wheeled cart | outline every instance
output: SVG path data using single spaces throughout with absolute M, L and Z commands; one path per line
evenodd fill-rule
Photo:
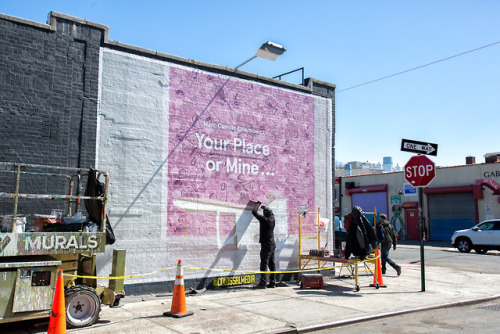
M 374 278 L 374 282 L 373 286 L 378 289 L 379 287 L 378 273 L 376 269 L 377 265 L 377 257 L 373 250 L 364 261 L 357 258 L 346 259 L 341 257 L 327 254 L 325 248 L 321 249 L 321 240 L 326 238 L 326 231 L 320 228 L 321 221 L 320 218 L 320 208 L 314 212 L 303 211 L 299 213 L 299 270 L 317 269 L 322 270 L 327 267 L 328 262 L 333 266 L 329 267 L 336 267 L 336 264 L 340 264 L 340 268 L 346 267 L 354 278 L 356 291 L 360 291 L 359 280 L 359 273 L 362 271 L 368 271 Z M 314 215 L 314 223 L 303 224 L 303 218 L 306 214 L 310 215 Z M 306 240 L 309 240 L 309 245 L 316 248 L 312 251 L 303 248 Z M 313 255 L 310 253 L 324 253 L 321 255 Z M 360 266 L 363 266 L 363 270 L 360 270 Z M 373 265 L 373 269 L 369 266 Z

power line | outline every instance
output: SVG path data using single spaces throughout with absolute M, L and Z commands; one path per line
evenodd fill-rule
M 470 50 L 461 53 L 448 57 L 422 65 L 403 71 L 399 72 L 386 76 L 373 80 L 363 83 L 337 91 L 337 93 L 353 89 L 362 86 L 374 83 L 383 80 L 419 69 L 441 62 L 449 60 L 460 56 L 480 50 L 497 44 L 500 44 L 500 41 L 498 41 L 493 43 L 486 45 Z

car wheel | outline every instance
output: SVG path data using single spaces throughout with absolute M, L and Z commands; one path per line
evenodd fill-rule
M 471 243 L 468 239 L 462 238 L 457 241 L 457 248 L 460 252 L 465 253 L 469 253 L 471 250 Z
M 474 249 L 476 253 L 481 254 L 486 254 L 488 250 L 484 248 L 476 248 Z

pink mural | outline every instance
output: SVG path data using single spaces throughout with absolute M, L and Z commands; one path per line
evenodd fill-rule
M 168 182 L 167 235 L 172 236 L 209 236 L 218 233 L 227 236 L 232 234 L 231 215 L 227 215 L 231 208 L 245 207 L 249 200 L 262 200 L 279 197 L 287 201 L 288 233 L 297 233 L 298 226 L 296 210 L 298 204 L 307 204 L 314 209 L 315 182 L 314 167 L 314 99 L 309 96 L 249 82 L 177 68 L 170 68 L 169 138 L 168 147 Z M 209 205 L 227 206 L 226 215 L 222 215 Z M 202 203 L 204 207 L 195 212 L 189 209 L 189 203 Z M 215 231 L 216 220 L 219 231 Z

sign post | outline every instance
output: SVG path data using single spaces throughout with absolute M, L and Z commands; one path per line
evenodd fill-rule
M 422 205 L 423 201 L 423 194 L 422 187 L 419 187 L 418 189 L 419 207 L 418 211 L 419 215 L 419 234 L 420 246 L 421 268 L 421 291 L 425 293 L 425 270 L 424 243 L 423 238 L 424 224 L 423 209 Z
M 428 157 L 421 155 L 411 157 L 404 167 L 405 180 L 414 187 L 418 188 L 419 208 L 419 229 L 421 268 L 421 291 L 425 293 L 425 272 L 424 249 L 424 228 L 423 205 L 423 193 L 422 188 L 425 187 L 435 178 L 436 172 L 435 164 Z M 403 151 L 408 151 L 416 153 L 420 153 L 433 155 L 437 155 L 437 144 L 433 144 L 414 141 L 410 144 L 408 140 L 403 139 L 401 149 Z

